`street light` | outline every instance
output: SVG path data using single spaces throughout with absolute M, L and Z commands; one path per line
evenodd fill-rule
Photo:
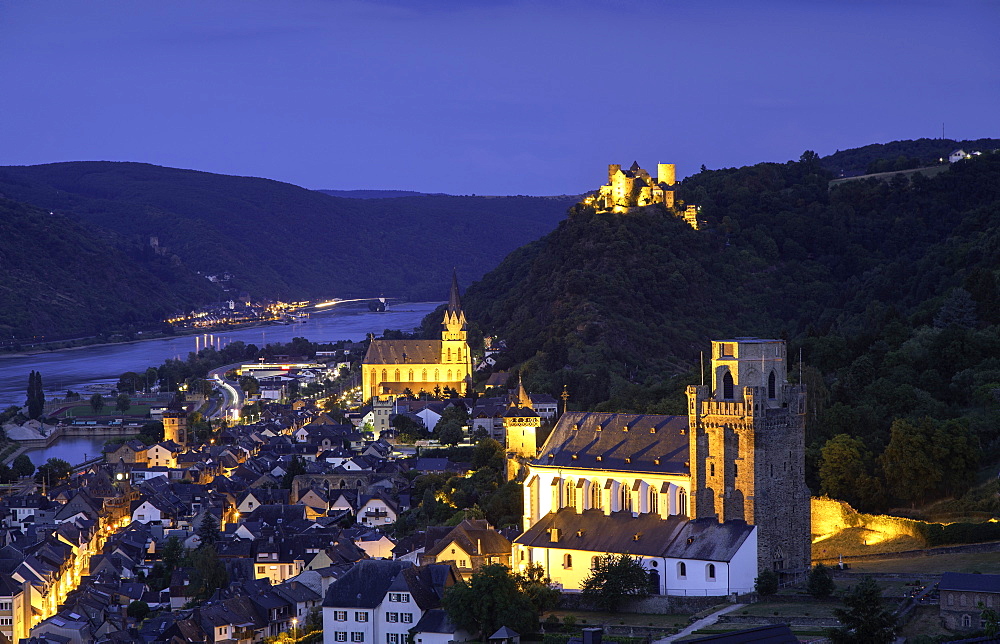
M 293 632 L 293 640 L 297 639 L 297 618 L 292 618 Z

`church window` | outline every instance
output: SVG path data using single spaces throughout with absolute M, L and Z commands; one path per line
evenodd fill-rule
M 736 478 L 738 477 L 738 466 L 735 462 L 733 465 L 733 477 Z
M 458 351 L 458 361 L 461 362 L 463 361 L 463 353 L 461 348 L 459 348 Z
M 631 495 L 629 487 L 626 483 L 622 483 L 619 487 L 619 510 L 631 510 Z
M 447 372 L 447 381 L 450 382 L 452 381 L 452 371 L 450 368 Z
M 972 624 L 971 616 L 965 613 L 962 617 L 962 621 L 963 627 L 968 628 L 970 628 Z
M 658 513 L 658 496 L 657 492 L 653 486 L 648 489 L 648 513 Z
M 686 579 L 686 562 L 678 562 L 677 567 L 677 574 L 679 579 Z
M 384 382 L 388 381 L 388 373 L 386 369 L 382 369 L 382 382 Z
M 728 400 L 734 398 L 734 382 L 731 373 L 727 370 L 723 377 L 723 398 Z
M 396 369 L 394 373 L 395 378 L 394 379 L 395 382 L 399 382 L 400 380 L 400 370 L 398 369 Z
M 601 488 L 597 480 L 591 481 L 590 490 L 590 509 L 602 509 L 601 494 Z
M 710 472 L 709 475 L 714 477 L 715 475 L 715 465 L 713 462 L 709 467 Z
M 575 507 L 576 501 L 576 490 L 575 483 L 571 480 L 567 480 L 565 484 L 565 493 L 564 498 L 566 507 Z
M 424 369 L 422 371 L 422 381 L 427 381 L 427 371 L 428 370 Z
M 708 564 L 706 568 L 706 577 L 708 581 L 714 581 L 716 578 L 716 569 L 714 564 Z
M 414 373 L 412 369 L 408 371 L 408 381 L 411 382 L 414 380 Z
M 438 369 L 435 369 L 434 372 L 434 381 L 436 382 L 440 381 L 440 374 Z
M 591 570 L 596 570 L 598 567 L 600 560 L 600 556 L 593 556 L 591 562 Z
M 685 516 L 689 515 L 688 514 L 688 507 L 687 494 L 684 488 L 680 488 L 678 492 L 678 514 Z
M 564 562 L 563 567 L 567 569 L 571 569 L 572 567 L 572 555 L 568 553 L 564 555 Z
M 449 361 L 449 363 L 452 359 L 452 349 L 449 347 L 447 350 L 447 361 Z
M 768 398 L 773 400 L 776 396 L 776 377 L 773 369 L 768 376 Z

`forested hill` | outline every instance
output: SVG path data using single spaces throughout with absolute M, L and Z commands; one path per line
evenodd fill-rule
M 1000 149 L 1000 139 L 985 138 L 973 140 L 924 139 L 896 141 L 882 144 L 874 144 L 848 150 L 838 151 L 821 159 L 821 165 L 827 170 L 837 175 L 846 177 L 883 172 L 898 171 L 934 165 L 947 161 L 950 154 L 957 149 L 961 149 L 968 153 L 976 151 L 984 152 Z
M 529 197 L 487 198 L 430 195 L 355 199 L 340 198 L 272 180 L 221 175 L 135 163 L 73 162 L 31 166 L 0 167 L 0 195 L 69 216 L 96 231 L 110 230 L 133 244 L 148 244 L 150 236 L 191 269 L 213 275 L 232 274 L 231 288 L 261 297 L 285 298 L 398 296 L 418 299 L 444 297 L 454 267 L 464 281 L 477 278 L 516 248 L 552 230 L 572 201 Z
M 0 293 L 0 341 L 22 340 L 41 335 L 92 335 L 112 327 L 120 329 L 133 325 L 146 327 L 193 303 L 220 299 L 221 291 L 208 281 L 192 272 L 176 259 L 157 255 L 149 249 L 97 234 L 91 228 L 68 218 L 27 205 L 0 198 L 0 268 L 4 277 Z
M 962 490 L 976 464 L 948 450 L 975 444 L 995 454 L 1000 427 L 1000 301 L 996 286 L 1000 261 L 1000 153 L 961 162 L 932 179 L 854 182 L 828 190 L 831 173 L 823 169 L 817 156 L 807 152 L 800 161 L 703 172 L 685 179 L 680 190 L 684 201 L 701 205 L 706 227 L 698 232 L 654 206 L 634 214 L 599 214 L 578 205 L 553 233 L 516 251 L 464 295 L 467 315 L 486 332 L 499 334 L 511 349 L 499 367 L 520 366 L 529 390 L 557 394 L 567 385 L 572 409 L 685 413 L 682 386 L 699 381 L 698 358 L 711 341 L 737 335 L 788 338 L 791 357 L 803 353 L 811 403 L 809 430 L 811 483 L 819 491 L 820 452 L 835 435 L 857 438 L 855 459 L 872 479 L 849 472 L 850 485 L 862 480 L 864 489 L 836 493 L 863 506 Z M 893 421 L 918 424 L 924 416 L 934 420 L 923 432 L 899 430 L 900 435 L 921 435 L 923 458 L 948 464 L 951 475 L 926 475 L 936 492 L 911 484 L 892 487 L 891 476 L 876 467 L 877 457 L 891 447 Z M 936 443 L 927 437 L 940 429 Z

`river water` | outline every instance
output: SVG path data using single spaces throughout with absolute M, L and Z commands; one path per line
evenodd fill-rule
M 32 369 L 41 373 L 47 400 L 64 394 L 69 388 L 87 397 L 94 387 L 111 387 L 125 371 L 141 372 L 151 366 L 158 366 L 169 358 L 183 359 L 195 349 L 196 335 L 185 336 L 111 345 L 86 347 L 31 355 L 0 356 L 0 409 L 14 404 L 24 405 L 28 376 Z M 384 312 L 374 313 L 355 305 L 351 308 L 336 307 L 328 311 L 313 313 L 307 322 L 287 325 L 276 325 L 234 330 L 214 334 L 215 341 L 228 343 L 239 340 L 258 345 L 287 342 L 296 337 L 304 337 L 313 342 L 330 342 L 340 340 L 364 340 L 368 333 L 380 334 L 386 329 L 413 330 L 425 316 L 439 306 L 441 302 L 400 303 Z M 83 453 L 97 454 L 105 439 L 71 438 L 61 439 L 40 453 L 35 449 L 31 454 L 32 460 L 39 463 L 53 455 L 74 463 L 81 461 Z

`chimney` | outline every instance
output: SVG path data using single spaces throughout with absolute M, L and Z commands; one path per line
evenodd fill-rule
M 583 644 L 601 644 L 602 638 L 602 628 L 598 627 L 582 628 Z

